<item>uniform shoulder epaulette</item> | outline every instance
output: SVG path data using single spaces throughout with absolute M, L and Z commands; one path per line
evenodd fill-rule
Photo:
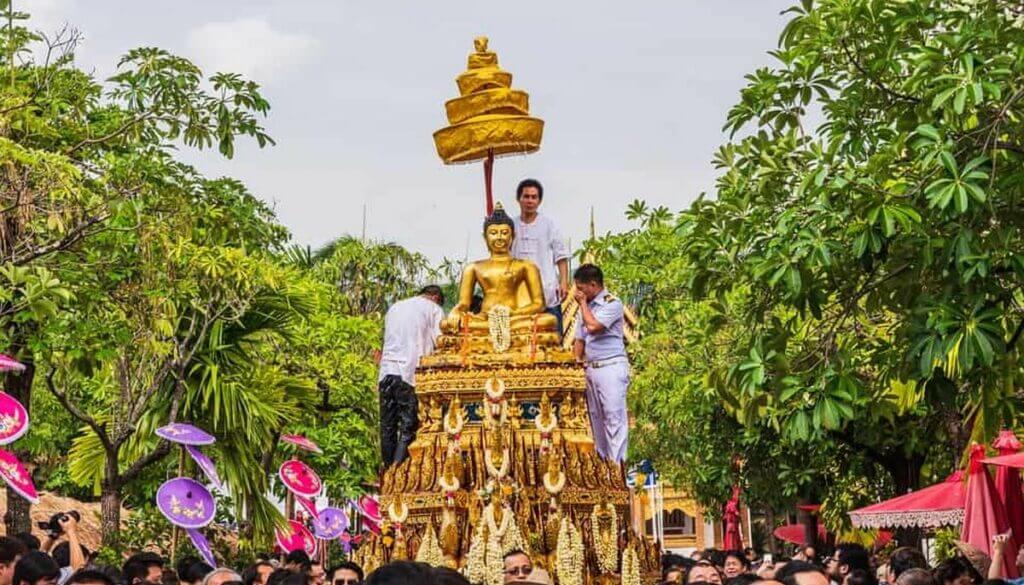
M 604 301 L 607 302 L 611 302 L 617 300 L 618 300 L 615 296 L 611 294 L 607 294 L 606 296 L 605 294 Z

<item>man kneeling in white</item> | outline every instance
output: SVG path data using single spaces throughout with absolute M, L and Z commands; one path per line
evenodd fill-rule
M 574 276 L 576 288 L 575 299 L 579 304 L 581 317 L 577 327 L 574 348 L 576 360 L 585 362 L 586 397 L 590 414 L 596 452 L 603 458 L 620 462 L 625 461 L 628 441 L 628 421 L 626 397 L 630 379 L 630 371 L 624 343 L 624 310 L 622 302 L 605 291 L 602 270 L 593 264 L 584 264 L 575 271 Z

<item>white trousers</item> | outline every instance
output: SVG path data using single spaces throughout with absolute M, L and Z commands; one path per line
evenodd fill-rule
M 586 384 L 586 396 L 596 451 L 603 458 L 620 462 L 625 461 L 628 441 L 628 419 L 626 399 L 630 378 L 630 369 L 627 360 L 610 364 L 598 368 L 588 367 L 585 374 Z

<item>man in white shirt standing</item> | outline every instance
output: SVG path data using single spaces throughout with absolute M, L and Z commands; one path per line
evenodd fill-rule
M 514 257 L 531 260 L 539 267 L 547 311 L 557 317 L 559 332 L 562 333 L 562 317 L 561 304 L 568 293 L 568 266 L 569 250 L 553 220 L 537 211 L 543 200 L 543 187 L 540 182 L 534 179 L 524 179 L 517 187 L 516 196 L 520 209 L 520 214 L 516 217 L 514 230 L 515 236 L 511 252 Z
M 442 289 L 435 285 L 429 285 L 420 290 L 419 295 L 394 303 L 387 311 L 384 322 L 384 341 L 380 362 L 378 386 L 380 404 L 382 461 L 385 467 L 395 463 L 400 463 L 408 456 L 408 447 L 414 439 L 418 424 L 418 401 L 415 394 L 415 370 L 421 357 L 434 351 L 435 342 L 440 332 L 440 323 L 444 316 L 442 307 L 444 300 Z

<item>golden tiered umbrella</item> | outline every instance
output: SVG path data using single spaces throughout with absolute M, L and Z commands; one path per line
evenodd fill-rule
M 526 92 L 511 88 L 512 75 L 498 66 L 497 54 L 489 51 L 487 37 L 480 37 L 474 40 L 475 52 L 469 56 L 467 70 L 456 78 L 460 96 L 445 103 L 449 125 L 435 132 L 433 136 L 438 153 L 445 164 L 467 163 L 483 160 L 488 214 L 493 211 L 492 177 L 494 156 L 532 153 L 539 149 L 544 125 L 542 120 L 529 116 L 529 98 Z

